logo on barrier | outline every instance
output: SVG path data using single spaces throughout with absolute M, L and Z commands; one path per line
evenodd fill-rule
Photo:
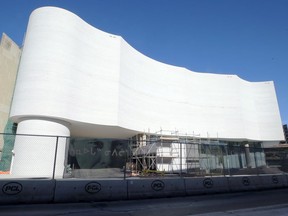
M 272 181 L 274 184 L 278 184 L 279 182 L 278 178 L 276 177 L 278 176 L 272 176 Z
M 212 188 L 213 186 L 213 180 L 211 178 L 207 178 L 203 180 L 203 186 L 206 188 Z
M 243 177 L 242 180 L 242 184 L 245 186 L 249 186 L 250 184 L 250 179 L 247 177 Z
M 2 188 L 2 192 L 8 195 L 15 195 L 21 192 L 23 187 L 22 186 L 20 183 L 16 182 L 12 182 L 5 184 Z
M 160 191 L 164 189 L 165 185 L 164 182 L 163 182 L 159 180 L 156 180 L 152 182 L 151 185 L 152 189 L 156 191 Z
M 101 184 L 100 184 L 97 182 L 91 182 L 87 184 L 86 183 L 85 190 L 86 192 L 92 194 L 98 193 L 101 189 Z

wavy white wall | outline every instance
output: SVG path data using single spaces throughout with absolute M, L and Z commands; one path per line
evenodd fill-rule
M 273 82 L 269 82 L 253 83 L 245 81 L 234 75 L 222 75 L 192 72 L 184 68 L 172 66 L 157 62 L 146 57 L 134 50 L 124 41 L 122 41 L 121 52 L 120 95 L 119 123 L 125 127 L 140 130 L 150 128 L 151 131 L 156 131 L 162 128 L 171 130 L 176 129 L 190 133 L 194 132 L 199 133 L 204 137 L 208 135 L 214 137 L 235 139 L 276 140 L 281 139 L 282 135 L 281 123 Z M 129 112 L 129 116 L 124 114 Z
M 11 115 L 18 118 L 22 116 L 41 116 L 73 120 L 81 122 L 94 123 L 106 125 L 117 125 L 119 65 L 119 37 L 112 37 L 108 34 L 93 28 L 71 13 L 60 9 L 52 8 L 43 8 L 33 12 L 30 19 L 25 41 L 19 72 L 14 99 L 13 107 Z
M 17 121 L 34 118 L 39 119 L 62 120 L 70 124 L 71 135 L 107 137 L 127 137 L 142 131 L 156 131 L 160 129 L 175 129 L 189 133 L 199 133 L 204 137 L 208 136 L 233 139 L 270 140 L 279 140 L 283 139 L 282 127 L 273 82 L 252 83 L 245 81 L 234 75 L 222 75 L 192 72 L 184 68 L 172 66 L 158 62 L 143 55 L 134 49 L 120 37 L 103 32 L 89 25 L 72 13 L 58 8 L 46 7 L 34 11 L 30 18 L 23 51 L 11 113 L 12 118 Z

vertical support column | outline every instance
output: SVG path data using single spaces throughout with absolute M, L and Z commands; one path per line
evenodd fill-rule
M 65 156 L 66 144 L 67 137 L 70 136 L 70 131 L 67 126 L 63 124 L 46 120 L 38 120 L 25 120 L 19 123 L 17 130 L 17 134 L 21 134 L 16 136 L 14 148 L 14 154 L 15 154 L 12 166 L 12 176 L 19 177 L 28 177 L 26 178 L 34 177 L 43 178 L 41 177 L 51 178 L 55 175 L 55 178 L 63 178 Z M 57 154 L 56 151 L 56 141 L 57 143 Z M 56 161 L 55 167 L 53 166 Z M 54 169 L 55 173 L 53 174 Z

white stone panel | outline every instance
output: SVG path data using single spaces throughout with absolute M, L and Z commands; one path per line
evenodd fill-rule
M 143 132 L 165 130 L 178 130 L 185 133 L 195 133 L 204 137 L 241 140 L 277 141 L 284 139 L 278 105 L 273 82 L 248 82 L 235 75 L 224 75 L 194 72 L 187 69 L 158 62 L 138 52 L 119 36 L 114 35 L 103 32 L 89 25 L 75 15 L 62 9 L 50 7 L 44 7 L 34 11 L 30 18 L 13 101 L 11 116 L 16 122 L 23 118 L 36 118 L 43 117 L 53 120 L 57 119 L 69 122 L 72 135 L 79 136 L 127 138 L 135 134 Z

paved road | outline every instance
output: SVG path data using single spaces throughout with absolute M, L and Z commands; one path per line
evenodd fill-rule
M 175 198 L 155 199 L 144 200 L 122 201 L 104 202 L 56 204 L 10 205 L 0 206 L 0 216 L 14 216 L 16 215 L 27 216 L 41 215 L 46 216 L 63 216 L 67 215 L 72 216 L 109 216 L 122 216 L 126 215 L 133 216 L 182 216 L 186 215 L 225 216 L 245 216 L 255 216 L 259 215 L 264 216 L 271 216 L 288 215 L 288 189 L 279 189 L 277 190 L 259 191 L 224 194 L 220 194 L 196 196 Z

